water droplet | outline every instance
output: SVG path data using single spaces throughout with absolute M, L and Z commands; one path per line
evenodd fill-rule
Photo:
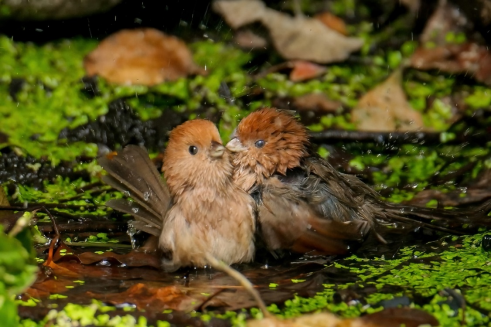
M 133 208 L 132 209 L 133 213 L 137 214 L 139 210 L 140 209 L 135 207 Z
M 150 192 L 144 192 L 143 197 L 145 201 L 148 201 L 150 197 Z
M 128 224 L 128 228 L 127 233 L 130 238 L 130 241 L 133 249 L 137 248 L 136 247 L 136 240 L 134 237 L 137 231 L 132 223 L 135 221 L 130 221 Z

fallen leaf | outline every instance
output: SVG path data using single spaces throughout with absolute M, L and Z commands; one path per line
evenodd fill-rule
M 346 25 L 342 19 L 326 11 L 318 14 L 314 16 L 314 18 L 319 20 L 325 25 L 329 28 L 343 35 L 347 36 L 348 34 L 347 30 Z
M 325 66 L 321 66 L 311 62 L 300 60 L 292 60 L 275 65 L 274 65 L 259 73 L 255 77 L 255 79 L 259 79 L 264 77 L 271 73 L 283 71 L 290 71 L 289 79 L 294 82 L 298 82 L 308 80 L 319 76 L 323 74 L 326 70 Z
M 88 295 L 105 302 L 116 305 L 126 303 L 134 304 L 140 310 L 146 310 L 161 311 L 167 309 L 187 311 L 192 310 L 196 304 L 196 299 L 188 296 L 176 286 L 156 287 L 151 287 L 141 283 L 137 283 L 124 292 L 118 293 L 98 294 L 100 293 L 87 292 Z
M 201 74 L 205 72 L 194 63 L 191 52 L 183 41 L 173 36 L 169 36 L 155 29 L 147 28 L 130 30 L 122 30 L 104 39 L 97 48 L 87 55 L 84 60 L 84 66 L 88 76 L 98 75 L 113 83 L 120 84 L 155 85 L 167 81 L 172 81 L 191 74 Z
M 68 291 L 66 286 L 73 285 L 73 280 L 66 277 L 60 277 L 56 279 L 49 278 L 43 273 L 39 272 L 38 277 L 36 282 L 22 294 L 22 298 L 25 299 L 28 297 L 32 297 L 38 299 L 49 297 L 50 294 L 55 294 L 62 293 Z
M 59 265 L 52 261 L 46 261 L 43 265 L 51 269 L 51 273 L 55 276 L 57 277 L 74 278 L 78 278 L 83 276 L 83 274 L 80 270 L 74 269 L 72 269 Z
M 424 130 L 423 120 L 421 114 L 413 109 L 408 102 L 407 98 L 401 85 L 402 71 L 399 69 L 389 76 L 389 78 L 363 96 L 359 101 L 358 105 L 352 111 L 352 120 L 357 126 L 358 130 L 367 131 L 407 131 Z
M 408 327 L 429 326 L 439 326 L 438 320 L 432 315 L 422 310 L 406 307 L 401 308 L 388 308 L 381 311 L 358 318 L 351 321 L 351 326 L 381 327 L 396 327 L 404 326 Z
M 459 33 L 463 33 L 468 34 L 469 22 L 467 18 L 459 9 L 459 8 L 445 0 L 440 0 L 436 9 L 428 20 L 420 37 L 420 41 L 424 45 L 430 42 L 437 46 L 443 46 L 454 43 L 454 40 L 448 37 L 448 33 L 452 33 L 453 37 Z
M 223 16 L 228 25 L 235 29 L 239 28 L 248 24 L 253 23 L 257 21 L 262 21 L 264 15 L 267 10 L 263 2 L 255 0 L 250 0 L 228 1 L 215 1 L 213 4 L 213 10 Z
M 407 326 L 411 327 L 424 325 L 437 326 L 439 325 L 438 321 L 431 315 L 422 310 L 407 308 L 393 308 L 391 309 L 385 309 L 376 313 L 352 319 L 341 318 L 331 313 L 323 312 L 319 313 L 307 314 L 291 319 L 280 319 L 276 317 L 269 317 L 257 320 L 255 319 L 247 321 L 247 326 L 252 327 L 343 327 L 364 327 Z
M 488 85 L 491 85 L 491 55 L 486 47 L 474 43 L 466 42 L 468 43 L 457 45 L 450 45 L 433 48 L 418 48 L 411 58 L 411 66 L 415 68 L 423 70 L 436 69 L 444 72 L 453 73 L 461 73 L 473 75 L 475 79 Z
M 235 33 L 234 38 L 235 43 L 240 47 L 244 49 L 255 49 L 262 48 L 262 49 L 266 48 L 268 44 L 267 40 L 251 31 L 252 30 L 240 30 Z
M 323 114 L 336 112 L 341 107 L 341 103 L 331 100 L 323 93 L 311 93 L 295 98 L 292 104 L 301 111 L 308 111 L 308 110 Z
M 243 0 L 233 1 L 222 0 L 213 2 L 213 9 L 224 17 L 225 21 L 233 28 L 238 28 L 247 24 L 258 21 L 268 29 L 272 41 L 277 51 L 286 59 L 298 59 L 322 63 L 327 63 L 341 61 L 347 58 L 351 52 L 359 50 L 363 44 L 363 40 L 356 38 L 346 37 L 324 25 L 320 20 L 301 16 L 295 17 L 267 8 L 262 2 L 255 0 Z
M 473 76 L 478 81 L 491 85 L 491 55 L 488 50 L 486 45 L 481 45 L 476 42 L 466 40 L 473 34 L 471 21 L 461 12 L 460 8 L 453 4 L 444 0 L 440 0 L 437 8 L 429 20 L 420 38 L 421 45 L 411 57 L 411 66 L 418 69 L 425 70 L 435 69 L 441 71 L 454 74 L 464 74 Z
M 246 324 L 249 327 L 303 327 L 301 326 L 310 327 L 330 327 L 347 326 L 342 319 L 331 313 L 321 312 L 323 313 L 306 314 L 296 318 L 288 319 L 282 319 L 275 317 L 268 317 L 261 319 L 256 319 L 248 320 Z
M 297 60 L 292 63 L 293 67 L 291 71 L 289 76 L 290 80 L 294 82 L 298 82 L 308 80 L 317 77 L 321 75 L 326 71 L 325 67 L 306 61 Z

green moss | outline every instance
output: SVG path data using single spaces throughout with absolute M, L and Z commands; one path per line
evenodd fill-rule
M 465 103 L 470 106 L 474 109 L 487 108 L 491 105 L 491 93 L 487 87 L 479 86 L 477 86 L 473 88 L 473 92 L 465 98 Z
M 64 159 L 71 159 L 79 155 L 95 156 L 94 145 L 76 143 L 61 148 L 57 143 L 58 134 L 64 127 L 71 127 L 85 122 L 89 119 L 94 119 L 107 111 L 107 105 L 105 99 L 99 98 L 88 99 L 81 91 L 83 85 L 80 80 L 84 75 L 82 64 L 83 56 L 95 46 L 96 42 L 85 40 L 74 40 L 55 43 L 39 47 L 29 43 L 15 43 L 4 36 L 0 36 L 0 47 L 2 51 L 0 55 L 0 93 L 4 99 L 0 105 L 0 114 L 2 118 L 1 131 L 9 135 L 9 144 L 25 149 L 27 153 L 37 157 L 49 155 L 54 163 Z M 7 85 L 15 78 L 24 80 L 23 86 L 14 99 L 7 93 Z M 66 118 L 76 118 L 72 123 Z M 28 137 L 37 136 L 35 140 Z

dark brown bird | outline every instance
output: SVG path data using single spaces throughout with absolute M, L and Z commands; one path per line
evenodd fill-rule
M 452 232 L 448 227 L 461 225 L 465 223 L 476 225 L 489 226 L 491 221 L 487 214 L 491 208 L 491 201 L 474 211 L 452 210 L 438 210 L 384 202 L 375 191 L 354 176 L 340 173 L 327 162 L 311 150 L 308 131 L 296 118 L 287 112 L 269 108 L 265 108 L 252 113 L 241 121 L 226 147 L 234 153 L 234 180 L 242 189 L 248 191 L 258 202 L 258 224 L 262 238 L 270 250 L 289 249 L 301 253 L 332 255 L 347 254 L 352 246 L 363 242 L 370 236 L 374 237 L 384 244 L 386 232 L 408 233 L 422 226 L 437 230 Z
M 135 228 L 160 236 L 159 245 L 165 254 L 163 264 L 165 270 L 172 271 L 184 266 L 197 266 L 202 267 L 209 264 L 209 256 L 228 264 L 252 261 L 254 254 L 255 212 L 256 204 L 249 194 L 234 184 L 232 177 L 233 171 L 230 155 L 222 144 L 218 131 L 211 121 L 197 119 L 185 123 L 172 130 L 164 156 L 164 163 L 162 168 L 167 184 L 163 182 L 144 149 L 136 146 L 127 146 L 120 154 L 100 158 L 99 163 L 110 174 L 102 178 L 105 182 L 133 198 L 134 202 L 119 199 L 108 201 L 107 206 L 132 215 L 138 220 L 133 224 Z

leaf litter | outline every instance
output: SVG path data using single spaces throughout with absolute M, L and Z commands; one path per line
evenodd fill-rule
M 439 0 L 437 8 L 428 22 L 421 36 L 421 45 L 411 57 L 411 66 L 418 69 L 425 70 L 437 70 L 449 73 L 467 75 L 487 85 L 491 85 L 491 55 L 486 45 L 479 38 L 467 39 L 470 34 L 469 29 L 472 24 L 465 15 L 461 12 L 457 6 L 444 0 Z
M 352 111 L 352 120 L 356 125 L 357 129 L 363 131 L 416 131 L 425 129 L 421 114 L 412 108 L 402 87 L 402 70 L 399 69 L 394 72 L 383 82 L 367 93 L 359 100 L 358 104 Z
M 318 63 L 327 63 L 341 61 L 347 58 L 351 53 L 360 49 L 364 43 L 362 39 L 351 37 L 347 37 L 330 28 L 318 19 L 304 17 L 300 16 L 292 17 L 286 14 L 267 8 L 262 2 L 255 0 L 248 0 L 230 1 L 222 0 L 213 2 L 213 7 L 216 12 L 222 15 L 227 23 L 233 28 L 237 28 L 257 21 L 264 25 L 269 31 L 271 39 L 276 49 L 283 58 L 311 61 Z
M 132 30 L 122 30 L 108 37 L 99 43 L 96 49 L 87 55 L 84 60 L 84 65 L 88 76 L 98 75 L 113 83 L 129 85 L 145 85 L 149 86 L 159 84 L 166 81 L 173 81 L 194 74 L 202 74 L 206 72 L 194 63 L 191 52 L 184 41 L 154 29 L 144 28 Z

